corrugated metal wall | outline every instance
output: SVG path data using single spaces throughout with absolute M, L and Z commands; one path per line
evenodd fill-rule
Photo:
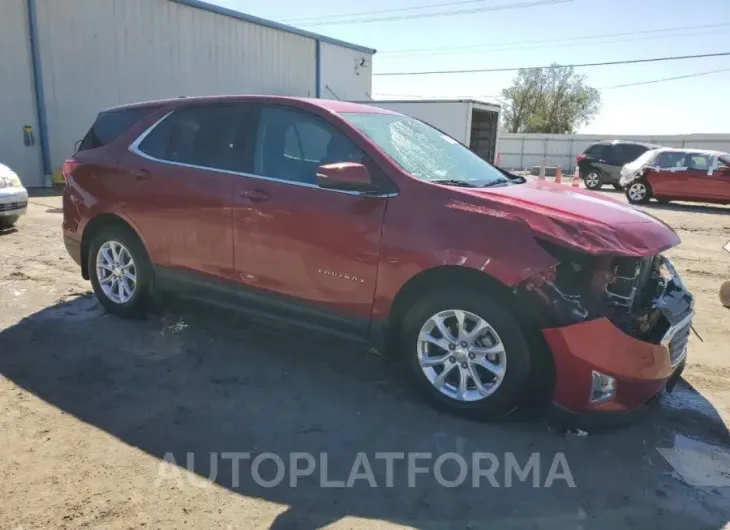
M 26 186 L 43 186 L 43 179 L 34 94 L 26 0 L 1 0 L 0 17 L 2 24 L 0 35 L 0 161 L 17 172 Z M 36 145 L 25 146 L 23 126 L 31 126 Z
M 646 142 L 667 147 L 690 147 L 730 152 L 730 134 L 649 135 L 628 135 L 622 136 L 600 135 L 571 135 L 507 133 L 501 132 L 499 143 L 499 151 L 501 155 L 501 168 L 527 169 L 534 166 L 539 166 L 543 157 L 547 158 L 547 166 L 553 167 L 560 166 L 563 171 L 572 171 L 576 163 L 576 155 L 582 153 L 587 146 L 601 140 L 628 140 Z
M 370 99 L 372 91 L 372 55 L 328 43 L 322 42 L 320 49 L 321 72 L 320 83 L 320 93 L 322 98 L 348 100 L 354 101 Z M 365 65 L 359 66 L 361 60 L 365 61 Z
M 84 135 L 99 110 L 123 103 L 175 96 L 254 93 L 315 97 L 316 92 L 315 43 L 312 39 L 163 0 L 37 0 L 40 49 L 47 109 L 51 161 L 55 171 L 72 151 L 74 143 Z M 12 45 L 0 49 L 11 50 Z

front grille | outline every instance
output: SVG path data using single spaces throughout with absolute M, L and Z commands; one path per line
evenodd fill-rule
M 612 261 L 613 282 L 606 287 L 605 296 L 611 321 L 620 329 L 631 336 L 653 344 L 660 344 L 667 348 L 672 366 L 678 365 L 686 356 L 693 312 L 693 298 L 683 285 L 675 270 L 667 260 L 661 256 L 641 258 L 620 258 Z
M 653 268 L 654 256 L 643 258 L 616 258 L 613 262 L 611 267 L 614 278 L 613 282 L 606 286 L 606 300 L 610 306 L 622 308 L 626 310 L 635 309 L 635 302 L 643 302 L 645 288 L 650 274 Z
M 27 205 L 27 201 L 22 201 L 24 202 L 15 202 L 3 204 L 0 204 L 0 211 L 10 211 L 25 208 Z

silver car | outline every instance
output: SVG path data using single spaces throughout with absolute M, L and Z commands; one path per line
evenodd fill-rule
M 20 216 L 26 213 L 28 198 L 27 190 L 23 186 L 20 179 L 17 174 L 8 167 L 0 163 L 0 230 L 6 230 L 14 226 Z

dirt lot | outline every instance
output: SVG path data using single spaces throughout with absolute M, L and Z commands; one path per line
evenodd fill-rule
M 372 528 L 402 526 L 424 528 L 724 528 L 730 520 L 730 462 L 728 426 L 730 414 L 730 311 L 720 306 L 717 293 L 721 282 L 730 278 L 730 255 L 721 248 L 730 238 L 730 208 L 682 205 L 652 206 L 645 209 L 676 228 L 684 243 L 669 254 L 698 298 L 695 325 L 705 342 L 692 337 L 686 380 L 641 423 L 623 429 L 580 436 L 553 431 L 538 419 L 521 417 L 499 425 L 470 422 L 431 410 L 403 384 L 396 368 L 356 346 L 286 329 L 273 329 L 221 311 L 184 305 L 168 305 L 144 321 L 124 321 L 104 314 L 64 249 L 60 235 L 61 210 L 59 197 L 35 197 L 17 229 L 0 236 L 0 528 L 320 528 Z M 534 452 L 540 457 L 540 480 L 508 483 L 506 474 L 496 473 L 497 486 L 484 479 L 476 489 L 470 480 L 455 488 L 444 488 L 428 473 L 409 486 L 404 465 L 396 462 L 393 482 L 387 487 L 387 473 L 375 452 L 416 452 L 439 454 L 453 451 L 470 462 L 474 453 L 489 452 L 504 465 L 508 451 L 523 466 Z M 245 462 L 239 478 L 221 452 L 276 453 L 288 464 L 291 452 L 327 453 L 327 471 L 318 455 L 316 472 L 293 487 L 288 478 L 272 488 L 257 483 Z M 378 487 L 358 479 L 352 488 L 321 487 L 323 474 L 331 480 L 346 480 L 360 451 L 369 459 Z M 547 487 L 549 471 L 558 453 L 564 453 L 575 488 L 564 478 Z M 259 470 L 269 480 L 277 471 L 270 459 Z M 444 475 L 453 478 L 459 471 L 444 466 Z

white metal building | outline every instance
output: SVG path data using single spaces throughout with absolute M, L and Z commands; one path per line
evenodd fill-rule
M 77 140 L 83 136 L 100 110 L 123 103 L 178 96 L 233 94 L 269 94 L 349 100 L 370 99 L 373 50 L 195 0 L 0 0 L 0 161 L 17 171 L 26 186 L 50 185 L 52 172 L 57 172 Z
M 414 117 L 425 122 L 447 134 L 461 143 L 486 160 L 493 162 L 498 148 L 499 128 L 501 109 L 500 105 L 474 100 L 460 99 L 448 100 L 440 99 L 424 100 L 382 100 L 366 101 L 371 105 L 387 109 Z

